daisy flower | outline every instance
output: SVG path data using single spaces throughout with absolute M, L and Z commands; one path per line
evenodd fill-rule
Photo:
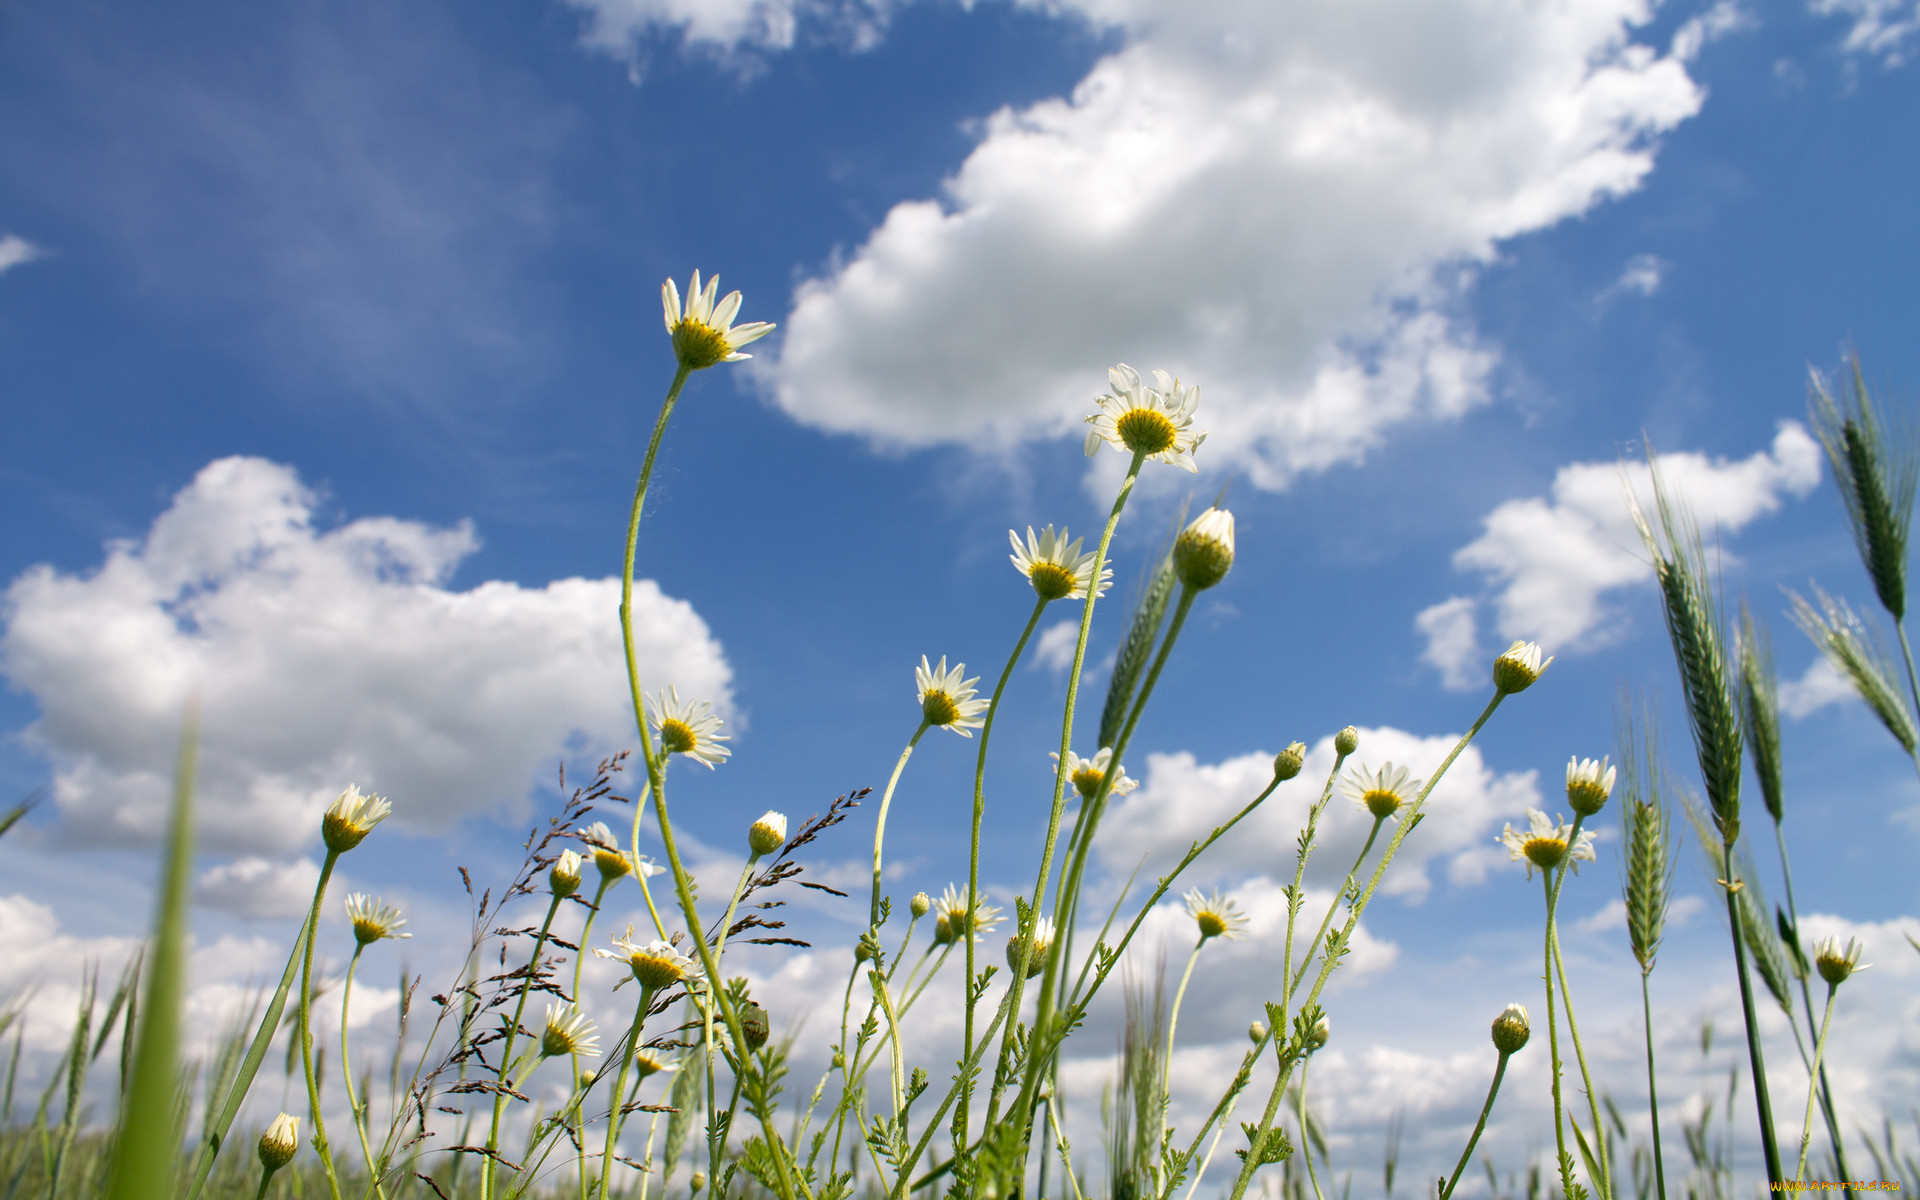
M 1028 957 L 1027 978 L 1037 977 L 1045 968 L 1045 959 L 1055 935 L 1054 923 L 1046 917 L 1038 917 L 1031 933 L 1033 945 Z M 1009 968 L 1017 970 L 1028 936 L 1016 933 L 1006 944 L 1006 957 Z
M 966 893 L 950 883 L 940 899 L 934 903 L 933 910 L 936 915 L 935 932 L 935 944 L 943 945 L 956 941 L 969 932 L 977 939 L 994 931 L 1000 923 L 1001 908 L 986 903 L 984 894 L 977 897 L 971 922 L 967 915 Z
M 723 723 L 719 717 L 711 713 L 711 704 L 705 701 L 681 701 L 674 687 L 670 685 L 663 692 L 649 699 L 647 706 L 664 754 L 685 754 L 712 768 L 730 756 L 731 750 L 719 744 L 730 737 L 717 733 Z
M 1248 918 L 1238 910 L 1236 905 L 1216 888 L 1209 897 L 1195 888 L 1188 891 L 1185 896 L 1186 909 L 1196 922 L 1202 942 L 1219 936 L 1235 940 L 1248 924 Z
M 557 897 L 564 898 L 577 891 L 581 882 L 582 856 L 570 849 L 562 852 L 550 868 L 548 876 L 551 893 Z
M 724 362 L 742 361 L 752 356 L 738 352 L 740 347 L 764 336 L 775 328 L 773 323 L 755 322 L 733 327 L 732 323 L 741 306 L 742 294 L 736 290 L 716 302 L 718 279 L 716 274 L 702 289 L 700 274 L 695 270 L 684 306 L 674 281 L 670 278 L 661 286 L 666 325 L 677 359 L 689 369 L 703 369 Z
M 356 785 L 350 785 L 328 808 L 323 816 L 323 839 L 330 852 L 342 853 L 355 847 L 383 820 L 391 813 L 391 805 L 385 798 L 361 792 Z
M 288 1164 L 296 1156 L 299 1146 L 298 1127 L 300 1118 L 281 1112 L 259 1139 L 258 1156 L 269 1176 Z
M 1542 658 L 1543 651 L 1538 643 L 1515 641 L 1495 662 L 1492 673 L 1493 681 L 1498 691 L 1503 694 L 1517 693 L 1532 685 L 1552 662 L 1552 657 Z
M 1570 759 L 1566 773 L 1566 791 L 1571 808 L 1581 816 L 1592 816 L 1603 808 L 1609 798 L 1617 777 L 1617 768 L 1610 766 L 1605 756 L 1598 760 L 1588 759 L 1583 760 L 1575 756 Z
M 1203 590 L 1219 583 L 1231 569 L 1235 554 L 1235 531 L 1233 514 L 1228 510 L 1209 508 L 1193 521 L 1176 539 L 1172 554 L 1176 575 L 1184 585 L 1195 590 Z
M 1571 824 L 1557 824 L 1541 811 L 1527 809 L 1530 827 L 1527 831 L 1516 831 L 1509 823 L 1497 840 L 1509 849 L 1511 861 L 1527 861 L 1529 879 L 1536 865 L 1546 873 L 1566 860 L 1577 870 L 1578 861 L 1597 861 L 1593 846 L 1595 835 L 1591 830 L 1583 831 L 1571 846 L 1572 828 Z
M 364 946 L 385 938 L 409 938 L 411 934 L 398 931 L 407 923 L 400 912 L 377 898 L 362 894 L 353 894 L 346 899 L 345 907 L 357 944 Z
M 1036 593 L 1044 600 L 1084 598 L 1091 583 L 1097 552 L 1081 553 L 1082 539 L 1068 540 L 1068 531 L 1064 526 L 1057 533 L 1050 523 L 1037 535 L 1029 525 L 1024 545 L 1017 531 L 1009 530 L 1009 536 L 1014 552 L 1010 558 L 1016 568 L 1029 579 Z M 1104 595 L 1111 583 L 1112 571 L 1109 567 L 1102 570 L 1097 595 Z
M 594 948 L 596 957 L 627 962 L 636 980 L 644 987 L 656 990 L 670 986 L 685 979 L 695 966 L 692 959 L 680 953 L 667 941 L 656 939 L 643 946 L 633 940 L 634 929 L 630 923 L 624 938 L 615 936 L 611 940 L 616 950 Z
M 944 655 L 937 667 L 929 666 L 925 655 L 915 674 L 919 702 L 925 719 L 930 725 L 946 727 L 965 737 L 972 737 L 970 730 L 984 725 L 980 717 L 990 706 L 990 701 L 975 699 L 974 685 L 979 677 L 964 679 L 964 663 L 958 664 L 949 672 Z
M 1849 939 L 1843 947 L 1839 937 L 1829 937 L 1818 943 L 1814 951 L 1815 964 L 1819 974 L 1832 987 L 1836 987 L 1856 971 L 1868 968 L 1858 962 L 1863 952 L 1863 946 L 1855 939 Z
M 1067 759 L 1067 776 L 1077 792 L 1085 799 L 1094 799 L 1112 760 L 1112 747 L 1104 747 L 1090 759 L 1083 759 L 1070 750 Z M 1115 779 L 1109 791 L 1109 795 L 1126 795 L 1137 788 L 1139 782 L 1127 776 L 1123 766 L 1115 770 Z M 1049 758 L 1058 764 L 1058 752 L 1049 752 Z
M 541 1053 L 545 1058 L 576 1054 L 585 1057 L 599 1057 L 599 1037 L 594 1025 L 575 1005 L 550 1002 L 546 1010 L 545 1025 L 541 1041 Z
M 1363 767 L 1356 768 L 1342 779 L 1342 792 L 1377 820 L 1383 821 L 1391 817 L 1419 791 L 1422 781 L 1409 778 L 1410 772 L 1405 767 L 1396 767 L 1389 760 L 1372 772 Z
M 1199 396 L 1199 387 L 1183 385 L 1163 371 L 1153 371 L 1156 387 L 1147 387 L 1136 370 L 1125 364 L 1117 364 L 1108 373 L 1114 392 L 1097 398 L 1101 411 L 1085 419 L 1093 427 L 1085 439 L 1085 455 L 1094 456 L 1103 440 L 1129 454 L 1140 453 L 1150 460 L 1172 464 L 1197 474 L 1192 455 L 1208 435 L 1191 427 Z

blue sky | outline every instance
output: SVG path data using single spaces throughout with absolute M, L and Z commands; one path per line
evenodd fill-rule
M 407 906 L 428 971 L 462 925 L 452 865 L 504 869 L 562 754 L 577 769 L 626 737 L 609 596 L 633 477 L 672 364 L 656 291 L 700 267 L 781 328 L 745 363 L 696 376 L 670 430 L 641 545 L 650 678 L 720 701 L 736 735 L 732 762 L 675 778 L 679 820 L 716 872 L 761 810 L 805 814 L 885 776 L 913 724 L 911 666 L 944 653 L 992 681 L 1031 602 L 1004 559 L 1009 526 L 1098 531 L 1119 459 L 1082 457 L 1078 429 L 1116 360 L 1200 384 L 1201 475 L 1149 474 L 1114 544 L 1120 600 L 1184 502 L 1227 492 L 1240 529 L 1236 570 L 1198 609 L 1127 765 L 1145 780 L 1100 847 L 1114 879 L 1157 844 L 1182 843 L 1277 748 L 1360 725 L 1363 762 L 1402 754 L 1421 773 L 1479 710 L 1484 666 L 1510 637 L 1539 637 L 1558 658 L 1542 685 L 1504 708 L 1367 928 L 1381 950 L 1340 996 L 1320 1096 L 1363 1190 L 1392 1109 L 1409 1114 L 1408 1164 L 1451 1161 L 1485 1083 L 1484 1025 L 1509 999 L 1538 1003 L 1535 893 L 1490 843 L 1530 803 L 1554 808 L 1565 758 L 1607 752 L 1622 688 L 1680 713 L 1663 629 L 1620 502 L 1617 465 L 1655 448 L 1722 541 L 1726 586 L 1768 618 L 1797 713 L 1786 734 L 1799 905 L 1871 947 L 1834 1060 L 1851 1112 L 1906 1111 L 1920 1093 L 1912 1004 L 1916 785 L 1882 730 L 1824 683 L 1779 591 L 1808 581 L 1871 602 L 1805 419 L 1805 375 L 1856 343 L 1872 380 L 1909 407 L 1920 372 L 1911 337 L 1917 9 L 1880 0 L 1776 4 L 1246 4 L 585 0 L 473 10 L 457 5 L 11 5 L 0 34 L 0 350 L 10 403 L 0 455 L 4 794 L 54 794 L 0 849 L 0 986 L 39 985 L 38 1019 L 55 1022 L 79 957 L 114 958 L 143 927 L 157 796 L 189 687 L 207 702 L 201 925 L 208 1003 L 273 957 L 313 862 L 317 810 L 350 779 L 393 796 L 396 820 L 350 862 L 349 881 Z M 1030 878 L 1065 668 L 1022 665 L 993 744 L 988 878 L 1002 904 Z M 888 840 L 902 894 L 955 880 L 973 744 L 935 737 L 910 766 Z M 1678 930 L 1654 985 L 1676 1056 L 1712 1013 L 1727 1045 L 1736 1020 L 1723 932 L 1705 908 Z M 1573 947 L 1584 1026 L 1615 1033 L 1605 1077 L 1634 1108 L 1632 970 L 1621 931 L 1597 917 Z M 1208 1053 L 1228 1054 L 1264 994 L 1258 947 L 1245 945 L 1180 1027 L 1195 1049 L 1178 1104 L 1198 1104 Z M 1193 876 L 1270 901 L 1294 811 L 1279 804 L 1271 826 Z M 1490 1145 L 1504 1164 L 1549 1144 L 1542 1064 L 1520 1064 Z M 763 980 L 833 978 L 854 913 L 809 909 L 821 954 L 752 962 Z M 1593 918 L 1616 891 L 1608 842 L 1568 903 Z M 1107 1013 L 1074 1069 L 1081 1097 L 1097 1096 L 1115 1024 Z M 856 876 L 866 833 L 856 822 L 815 867 Z M 1799 1066 L 1776 1033 L 1776 1106 L 1798 1112 Z M 1111 602 L 1089 658 L 1110 652 L 1122 606 Z M 1673 720 L 1666 741 L 1684 775 L 1687 735 Z M 1708 895 L 1689 855 L 1679 890 Z

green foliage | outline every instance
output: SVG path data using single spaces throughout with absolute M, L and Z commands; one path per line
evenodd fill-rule
M 1809 402 L 1811 420 L 1829 463 L 1862 560 L 1886 609 L 1897 622 L 1904 618 L 1906 552 L 1916 490 L 1920 480 L 1920 450 L 1911 421 L 1888 422 L 1866 387 L 1857 351 L 1848 353 L 1846 378 L 1837 384 L 1818 371 L 1810 371 Z
M 1816 586 L 1814 591 L 1819 603 L 1818 609 L 1797 594 L 1791 594 L 1792 618 L 1824 656 L 1846 677 L 1861 698 L 1910 757 L 1920 748 L 1920 731 L 1906 695 L 1896 682 L 1896 667 L 1878 635 L 1866 626 L 1844 599 L 1834 598 Z

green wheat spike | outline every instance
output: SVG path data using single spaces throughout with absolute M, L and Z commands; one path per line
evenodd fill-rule
M 1809 392 L 1810 417 L 1837 482 L 1859 553 L 1884 607 L 1898 622 L 1904 618 L 1906 553 L 1916 489 L 1920 481 L 1920 447 L 1910 422 L 1889 423 L 1865 386 L 1858 353 L 1847 354 L 1847 378 L 1838 386 L 1816 370 L 1810 371 Z
M 1788 592 L 1793 605 L 1792 618 L 1822 653 L 1848 679 L 1861 699 L 1870 707 L 1888 731 L 1911 757 L 1920 745 L 1920 731 L 1902 690 L 1897 686 L 1894 664 L 1881 642 L 1844 600 L 1834 598 L 1816 586 L 1813 590 L 1820 603 L 1817 609 L 1796 593 Z
M 1777 826 L 1783 819 L 1783 777 L 1778 715 L 1778 689 L 1770 637 L 1743 600 L 1741 607 L 1738 647 L 1740 670 L 1740 715 L 1746 743 L 1767 811 Z

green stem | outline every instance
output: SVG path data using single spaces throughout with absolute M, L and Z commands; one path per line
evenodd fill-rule
M 1505 1052 L 1499 1052 L 1496 1070 L 1487 1096 L 1477 1122 L 1454 1172 L 1439 1192 L 1439 1200 L 1448 1200 L 1470 1160 L 1472 1152 L 1482 1134 L 1498 1093 L 1510 1055 Z
M 1162 1062 L 1160 1088 L 1164 1123 L 1164 1110 L 1170 1102 L 1169 1079 L 1178 1020 L 1183 1000 L 1200 952 L 1207 939 L 1203 934 L 1196 943 L 1189 956 L 1169 1017 L 1166 1047 Z
M 617 880 L 603 875 L 587 913 L 579 939 L 580 950 L 575 955 L 571 995 L 575 1003 L 579 1000 L 581 976 L 592 927 L 606 893 Z M 583 1149 L 577 1159 L 578 1187 L 579 1200 L 587 1200 L 589 1188 L 588 1171 L 588 1157 L 584 1152 L 584 1121 L 576 1111 L 565 1123 L 571 1131 L 570 1139 L 578 1140 Z M 574 1090 L 579 1091 L 583 1078 L 580 1055 L 576 1050 L 569 1055 Z M 639 864 L 636 858 L 633 866 L 638 873 Z
M 1562 1060 L 1560 1054 L 1554 1005 L 1554 974 L 1553 970 L 1554 920 L 1553 906 L 1554 894 L 1552 871 L 1543 871 L 1543 879 L 1548 909 L 1547 913 L 1544 958 L 1546 1009 L 1550 1051 L 1551 1091 L 1557 1154 L 1556 1165 L 1560 1173 L 1563 1195 L 1571 1198 L 1575 1186 L 1571 1176 L 1571 1160 L 1566 1149 L 1562 1095 Z
M 639 726 L 643 757 L 651 775 L 657 763 L 646 725 L 642 692 L 632 625 L 632 591 L 639 527 L 655 459 L 673 409 L 692 368 L 681 362 L 660 409 L 644 458 L 631 505 L 623 568 L 620 614 L 624 652 L 630 688 L 630 698 Z
M 615 1148 L 623 1119 L 626 1094 L 626 1080 L 637 1048 L 642 1027 L 656 990 L 642 983 L 634 1018 L 622 1054 L 621 1062 L 610 1098 L 611 1109 L 609 1116 L 597 1193 L 599 1200 L 607 1199 Z
M 1308 944 L 1299 971 L 1285 982 L 1282 1006 L 1283 1012 L 1288 1011 L 1288 1002 L 1294 989 L 1303 981 L 1317 954 L 1324 952 L 1324 942 L 1334 914 L 1337 910 L 1340 900 L 1350 891 L 1385 819 L 1376 817 L 1368 836 L 1352 867 L 1345 877 L 1345 883 L 1330 903 L 1312 942 Z
M 981 832 L 984 816 L 984 775 L 988 745 L 1005 687 L 1049 601 L 1039 598 L 996 684 L 981 732 L 976 764 L 970 846 L 967 900 L 968 922 L 977 909 Z M 974 1038 L 977 1002 L 973 986 L 976 968 L 975 939 L 969 935 L 965 940 L 964 1011 L 962 1059 L 970 1054 Z M 963 1088 L 956 1110 L 955 1126 L 964 1132 L 970 1121 L 969 1088 Z
M 1661 1139 L 1655 1070 L 1654 1039 L 1651 1015 L 1649 985 L 1649 972 L 1642 971 L 1643 1010 L 1647 1055 L 1647 1069 L 1649 1084 L 1649 1105 L 1652 1122 L 1653 1150 L 1658 1200 L 1666 1200 L 1664 1176 L 1664 1161 Z
M 1556 972 L 1571 1039 L 1590 1107 L 1590 1115 L 1595 1131 L 1595 1164 L 1600 1174 L 1598 1185 L 1600 1200 L 1610 1200 L 1613 1195 L 1609 1156 L 1606 1147 L 1607 1134 L 1599 1109 L 1599 1099 L 1591 1078 L 1578 1029 L 1558 936 L 1556 913 L 1559 892 L 1572 868 L 1572 850 L 1577 844 L 1579 831 L 1584 815 L 1578 814 L 1569 835 L 1568 856 L 1557 869 L 1550 899 L 1553 910 L 1549 917 L 1551 943 L 1552 967 Z
M 271 1180 L 275 1172 L 263 1168 L 260 1184 L 256 1192 L 255 1200 L 264 1200 Z
M 1305 1097 L 1311 1062 L 1311 1052 L 1301 1061 L 1301 1080 L 1296 1094 L 1297 1114 L 1302 1140 L 1300 1151 L 1305 1160 L 1310 1181 L 1316 1200 L 1324 1200 L 1318 1180 L 1313 1158 L 1312 1139 L 1308 1131 L 1308 1120 Z
M 877 931 L 881 923 L 882 866 L 884 838 L 891 801 L 900 778 L 919 740 L 932 725 L 924 716 L 922 720 L 900 756 L 886 786 L 877 815 L 873 855 L 872 890 L 869 929 Z
M 1098 580 L 1102 577 L 1115 528 L 1138 476 L 1146 455 L 1135 452 L 1098 542 L 1091 577 L 1097 584 L 1088 589 L 1068 678 L 1054 790 L 1036 885 L 1031 893 L 1037 910 L 1050 876 L 1069 781 L 1067 772 L 1077 700 L 1094 609 L 1099 596 Z M 1026 980 L 1024 975 L 1033 942 L 1029 939 L 1011 973 L 1008 992 L 1010 1016 L 1004 1027 L 986 1121 L 988 1129 L 994 1124 L 1005 1085 L 1005 1068 L 1011 1051 Z M 909 1172 L 903 1170 L 895 1191 L 895 1200 L 903 1200 Z M 1122 762 L 1118 748 L 1109 762 L 1116 767 Z M 971 1080 L 962 1078 L 961 1089 L 971 1087 Z M 964 1129 L 956 1142 L 966 1141 Z M 1057 943 L 1064 944 L 1065 938 L 1056 938 Z
M 489 1200 L 493 1192 L 500 1129 L 507 1099 L 506 1089 L 512 1085 L 510 1074 L 513 1063 L 512 1050 L 519 1031 L 531 985 L 538 976 L 540 956 L 552 922 L 563 897 L 556 893 L 552 897 L 524 971 L 514 1012 L 504 1034 L 498 1056 L 499 1066 L 498 1078 L 499 1090 L 495 1091 L 490 1127 L 486 1147 L 489 1153 L 483 1156 L 481 1200 Z
M 1763 1152 L 1769 1184 L 1785 1182 L 1771 1112 L 1770 1092 L 1767 1080 L 1751 984 L 1747 968 L 1741 918 L 1734 893 L 1735 876 L 1731 841 L 1723 841 L 1723 888 L 1727 905 L 1741 996 L 1744 1025 L 1747 1038 Z
M 1815 1073 L 1818 1080 L 1821 1110 L 1833 1150 L 1837 1170 L 1846 1200 L 1853 1200 L 1852 1175 L 1845 1158 L 1844 1141 L 1838 1122 L 1830 1085 L 1823 1063 Z M 1804 960 L 1803 946 L 1800 941 L 1800 928 L 1788 856 L 1781 824 L 1777 819 L 1774 824 L 1789 917 L 1794 930 L 1796 962 Z M 1818 1035 L 1814 1024 L 1811 996 L 1806 973 L 1802 970 L 1795 973 L 1803 999 L 1808 1037 L 1817 1040 Z
M 348 1038 L 348 1017 L 351 993 L 355 971 L 364 946 L 357 941 L 344 978 L 341 1014 L 340 1052 L 343 1079 L 349 1103 L 349 1111 L 370 1173 L 370 1189 L 382 1200 L 386 1200 L 380 1172 L 376 1166 L 366 1133 L 366 1114 L 361 1102 L 354 1093 Z
M 319 1156 L 332 1200 L 342 1199 L 325 1131 L 314 1064 L 311 1024 L 312 976 L 315 945 L 320 910 L 329 881 L 340 852 L 330 848 L 324 860 L 307 922 L 307 934 L 304 949 L 298 1015 L 298 1030 L 303 1068 L 314 1129 L 313 1144 Z
M 1305 865 L 1313 847 L 1319 819 L 1330 800 L 1341 770 L 1348 754 L 1339 750 L 1336 738 L 1336 758 L 1319 798 L 1310 810 L 1305 829 L 1298 843 L 1295 874 L 1288 894 L 1289 908 L 1283 956 L 1281 1014 L 1284 1020 L 1290 1013 L 1291 994 L 1296 984 L 1292 970 L 1295 926 L 1299 910 L 1304 901 L 1302 892 Z M 1324 937 L 1324 927 L 1316 938 Z M 1310 952 L 1306 961 L 1311 962 L 1312 956 Z M 1300 978 L 1304 978 L 1304 963 Z
M 1810 1073 L 1808 1097 L 1795 1179 L 1797 1183 L 1804 1181 L 1811 1133 L 1813 1112 L 1830 1022 L 1837 986 L 1830 983 L 1824 1012 L 1814 1055 L 1814 1071 Z

